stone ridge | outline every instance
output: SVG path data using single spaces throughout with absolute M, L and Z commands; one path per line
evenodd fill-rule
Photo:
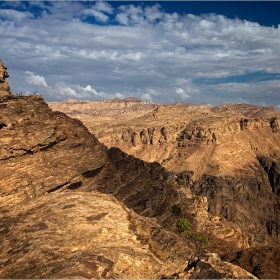
M 210 267 L 212 274 L 227 277 L 253 278 L 253 275 L 233 265 L 225 265 L 225 270 L 206 258 L 197 261 L 203 250 L 203 244 L 196 244 L 195 239 L 181 236 L 177 226 L 178 218 L 172 211 L 172 206 L 178 202 L 182 207 L 182 213 L 191 220 L 193 227 L 191 234 L 201 231 L 211 234 L 211 250 L 227 253 L 235 250 L 248 248 L 248 235 L 235 225 L 227 222 L 213 221 L 207 212 L 207 199 L 194 199 L 181 189 L 171 175 L 168 180 L 165 170 L 157 163 L 147 163 L 126 154 L 115 148 L 108 151 L 83 125 L 79 120 L 70 118 L 63 113 L 52 111 L 40 95 L 24 96 L 0 96 L 1 117 L 0 122 L 0 168 L 1 172 L 0 185 L 2 191 L 0 203 L 0 241 L 2 245 L 0 271 L 0 278 L 66 278 L 70 277 L 99 278 L 170 278 L 175 275 L 184 278 L 194 275 L 207 275 Z M 216 247 L 224 242 L 226 250 Z
M 0 96 L 11 95 L 10 87 L 8 83 L 5 79 L 9 77 L 9 75 L 7 71 L 5 70 L 7 69 L 1 60 L 0 61 Z
M 25 199 L 58 190 L 76 188 L 82 184 L 84 179 L 83 174 L 97 170 L 107 163 L 107 148 L 98 141 L 82 124 L 79 120 L 72 119 L 60 112 L 53 112 L 39 95 L 25 96 L 18 96 L 9 95 L 0 97 L 0 106 L 1 110 L 0 123 L 0 166 L 1 172 L 0 185 L 2 189 L 2 194 L 0 200 L 1 205 L 15 204 Z
M 97 113 L 95 117 L 80 118 L 85 124 L 97 137 L 100 141 L 110 148 L 117 147 L 125 152 L 148 162 L 158 162 L 167 170 L 176 174 L 178 183 L 188 187 L 193 195 L 208 197 L 208 211 L 211 215 L 220 217 L 236 224 L 246 231 L 254 235 L 254 240 L 250 239 L 250 244 L 263 245 L 280 245 L 280 203 L 279 198 L 280 190 L 280 142 L 279 138 L 280 130 L 280 113 L 269 107 L 263 107 L 246 104 L 228 104 L 216 106 L 200 106 L 193 104 L 186 104 L 178 103 L 171 105 L 159 105 L 153 110 L 143 115 L 128 119 L 122 118 L 111 121 L 102 117 Z M 108 113 L 110 115 L 110 108 L 106 108 Z
M 279 164 L 277 153 L 267 156 L 259 154 L 257 159 L 262 169 L 255 168 L 253 176 L 261 174 L 266 181 L 249 181 L 245 184 L 229 176 L 216 176 L 205 174 L 193 183 L 194 173 L 189 170 L 176 174 L 169 172 L 158 163 L 145 162 L 114 147 L 108 149 L 78 120 L 59 112 L 53 112 L 39 95 L 29 96 L 8 95 L 0 96 L 0 185 L 1 189 L 0 212 L 0 239 L 1 249 L 0 278 L 151 278 L 160 279 L 181 278 L 185 279 L 218 278 L 255 278 L 252 274 L 236 265 L 222 261 L 219 255 L 240 251 L 259 244 L 259 239 L 255 243 L 254 234 L 263 237 L 265 226 L 271 238 L 263 241 L 269 242 L 278 238 L 279 221 L 274 217 L 279 217 L 274 194 L 278 194 Z M 165 123 L 182 119 L 182 110 L 177 118 L 170 114 L 174 108 L 155 106 L 148 114 L 145 106 L 154 104 L 144 104 L 139 118 L 141 127 L 148 120 L 149 127 L 157 126 L 161 116 L 165 116 Z M 188 136 L 184 140 L 204 143 L 204 132 L 194 128 L 193 139 L 189 139 L 189 131 L 183 131 L 189 125 L 183 119 L 176 128 Z M 116 102 L 124 114 L 137 112 L 136 100 L 129 102 Z M 279 132 L 279 119 L 273 118 L 265 129 L 277 136 Z M 197 113 L 196 107 L 187 115 L 197 121 L 210 112 L 208 107 Z M 163 148 L 170 140 L 171 132 L 159 125 Z M 191 228 L 183 234 L 177 222 L 182 217 L 187 218 L 191 224 Z M 256 126 L 243 120 L 240 126 L 241 131 L 253 131 Z M 244 221 L 233 211 L 234 207 L 245 217 L 250 216 L 252 221 Z M 258 224 L 256 207 L 266 215 Z M 259 265 L 258 272 L 265 278 L 268 273 Z M 274 211 L 267 222 L 267 208 Z M 135 123 L 135 118 L 127 118 L 130 126 Z M 142 135 L 144 141 L 149 142 L 148 136 Z M 257 206 L 253 208 L 246 201 L 252 202 Z M 279 273 L 279 266 L 272 271 Z M 247 268 L 255 274 L 255 269 Z M 227 116 L 233 115 L 231 109 Z M 273 194 L 268 187 L 273 187 Z M 270 198 L 270 204 L 265 205 Z M 166 108 L 170 109 L 166 115 Z

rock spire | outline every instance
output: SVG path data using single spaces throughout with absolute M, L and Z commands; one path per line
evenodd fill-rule
M 8 83 L 5 79 L 9 77 L 9 75 L 7 71 L 5 70 L 7 69 L 1 60 L 0 61 L 0 96 L 11 95 L 10 87 Z

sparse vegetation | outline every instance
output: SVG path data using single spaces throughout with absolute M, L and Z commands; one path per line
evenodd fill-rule
M 173 157 L 171 154 L 168 158 L 164 159 L 163 160 L 161 164 L 164 164 L 165 162 L 170 160 L 174 158 Z
M 250 238 L 248 241 L 249 246 L 252 247 L 254 244 L 252 240 Z
M 180 227 L 182 233 L 186 231 L 189 231 L 190 230 L 192 225 L 191 224 L 188 219 L 184 218 L 180 218 L 178 222 L 178 226 Z
M 180 216 L 182 211 L 181 207 L 179 205 L 175 204 L 174 206 L 173 204 L 172 211 L 175 215 Z
M 186 185 L 186 181 L 182 179 L 177 179 L 178 184 L 181 185 L 185 186 Z
M 195 232 L 197 233 L 194 233 L 194 238 L 195 240 L 204 244 L 208 244 L 209 243 L 209 239 L 207 234 L 199 232 Z
M 186 230 L 184 231 L 180 234 L 186 237 L 188 237 L 190 233 L 188 233 L 190 232 Z

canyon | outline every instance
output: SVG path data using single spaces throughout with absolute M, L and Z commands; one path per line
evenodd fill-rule
M 280 176 L 279 113 L 272 108 L 240 104 L 230 104 L 219 106 L 207 106 L 179 103 L 168 105 L 159 105 L 133 98 L 108 100 L 97 102 L 68 100 L 64 102 L 45 102 L 41 95 L 13 95 L 6 80 L 8 75 L 5 67 L 1 61 L 0 100 L 0 168 L 1 172 L 0 227 L 1 260 L 0 278 L 98 278 L 102 279 L 117 278 L 191 279 L 230 278 L 279 278 L 280 273 L 279 242 L 279 180 Z

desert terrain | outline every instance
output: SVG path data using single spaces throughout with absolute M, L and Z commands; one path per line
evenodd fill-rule
M 143 102 L 135 98 L 107 100 L 98 102 L 69 100 L 61 103 L 46 103 L 40 95 L 24 96 L 13 95 L 6 80 L 8 76 L 5 66 L 0 62 L 0 168 L 1 172 L 0 185 L 2 190 L 0 204 L 0 241 L 1 247 L 0 278 L 28 279 L 33 278 L 89 278 L 110 279 L 114 278 L 139 279 L 215 279 L 230 278 L 235 279 L 280 278 L 279 224 L 280 196 L 280 139 L 279 113 L 272 108 L 241 104 L 228 104 L 220 106 L 203 106 L 182 103 L 163 105 Z

